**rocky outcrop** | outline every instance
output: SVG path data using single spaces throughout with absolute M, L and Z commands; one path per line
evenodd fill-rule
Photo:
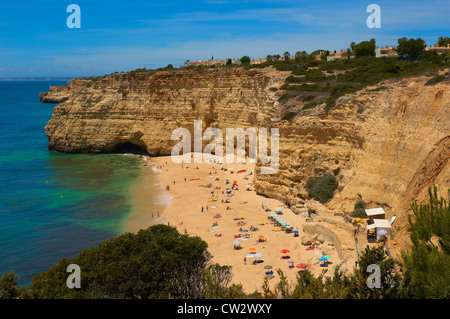
M 67 86 L 51 86 L 49 92 L 44 92 L 40 93 L 40 101 L 44 103 L 52 103 L 56 104 L 61 103 L 69 99 L 70 92 Z
M 172 130 L 182 127 L 190 130 L 193 138 L 194 120 L 202 120 L 203 127 L 232 128 L 255 126 L 266 126 L 273 108 L 273 102 L 265 89 L 271 82 L 271 78 L 260 71 L 247 71 L 240 69 L 210 69 L 204 70 L 148 72 L 115 74 L 91 81 L 80 87 L 72 89 L 69 99 L 55 107 L 52 118 L 45 128 L 49 141 L 49 148 L 64 152 L 112 152 L 120 145 L 130 143 L 141 148 L 151 155 L 169 155 L 176 141 L 171 141 Z
M 69 81 L 67 86 L 52 86 L 49 88 L 49 92 L 43 92 L 39 94 L 41 102 L 46 103 L 50 103 L 55 104 L 62 103 L 68 100 L 74 90 L 83 86 L 92 81 L 95 78 L 80 78 Z

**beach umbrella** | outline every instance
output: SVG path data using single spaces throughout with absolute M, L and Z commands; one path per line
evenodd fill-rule
M 272 269 L 272 267 L 273 266 L 267 265 L 263 268 L 266 269 Z
M 324 258 L 320 258 L 319 261 L 326 261 L 329 259 L 322 257 Z
M 233 245 L 239 245 L 242 243 L 239 241 L 235 241 L 234 240 Z
M 262 254 L 259 253 L 252 255 L 256 258 L 261 258 L 264 256 Z
M 382 230 L 377 231 L 377 234 L 383 236 L 387 235 L 387 231 L 386 231 L 382 229 Z
M 284 249 L 280 251 L 282 252 L 280 253 L 289 253 L 290 251 L 286 249 Z
M 299 264 L 295 267 L 300 268 L 306 268 L 307 266 L 307 265 L 302 263 L 300 264 Z
M 330 259 L 328 258 L 332 258 L 332 257 L 328 255 L 324 255 L 323 258 Z
M 262 204 L 265 206 L 269 206 L 271 204 L 264 203 L 266 204 Z
M 298 234 L 298 231 L 293 231 L 294 234 Z
M 276 211 L 282 211 L 282 209 L 283 208 L 280 207 L 276 208 Z
M 253 247 L 249 248 L 250 251 L 254 251 L 257 250 Z

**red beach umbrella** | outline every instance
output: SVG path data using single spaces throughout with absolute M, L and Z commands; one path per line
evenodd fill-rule
M 305 264 L 299 264 L 295 267 L 300 268 L 305 268 L 308 266 Z
M 285 249 L 280 251 L 282 252 L 280 253 L 285 253 L 283 254 L 288 253 L 291 251 Z

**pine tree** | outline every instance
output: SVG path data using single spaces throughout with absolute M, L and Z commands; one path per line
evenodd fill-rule
M 403 254 L 406 278 L 410 281 L 411 289 L 414 296 L 421 299 L 426 298 L 438 299 L 450 297 L 450 208 L 449 201 L 438 197 L 437 188 L 429 189 L 429 203 L 420 205 L 416 202 L 412 204 L 413 215 L 409 219 L 411 234 L 412 248 L 407 253 Z

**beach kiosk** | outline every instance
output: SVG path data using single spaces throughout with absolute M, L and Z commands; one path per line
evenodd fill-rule
M 365 211 L 369 219 L 368 222 L 369 225 L 374 223 L 374 220 L 377 219 L 386 219 L 386 215 L 383 209 L 384 208 L 378 207 L 380 208 L 366 209 L 365 210 Z
M 377 241 L 383 238 L 384 235 L 387 238 L 392 238 L 393 234 L 390 221 L 386 219 L 374 219 L 373 223 L 367 226 L 367 228 L 368 232 L 375 231 Z

